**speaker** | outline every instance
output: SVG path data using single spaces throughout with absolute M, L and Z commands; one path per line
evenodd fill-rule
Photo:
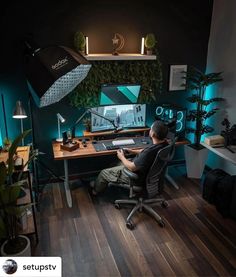
M 184 138 L 185 136 L 186 122 L 186 109 L 172 105 L 168 104 L 163 104 L 158 106 L 157 105 L 155 112 L 155 119 L 157 120 L 161 120 L 166 123 L 169 127 L 171 131 L 174 131 L 179 138 Z

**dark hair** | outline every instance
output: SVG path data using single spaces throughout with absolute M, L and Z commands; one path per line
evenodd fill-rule
M 158 120 L 156 121 L 152 124 L 151 129 L 154 133 L 157 138 L 157 139 L 161 140 L 165 139 L 168 133 L 168 126 L 163 123 L 163 121 Z

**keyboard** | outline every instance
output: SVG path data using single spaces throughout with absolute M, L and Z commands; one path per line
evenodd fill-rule
M 113 146 L 120 146 L 131 145 L 135 144 L 135 143 L 133 139 L 123 139 L 121 140 L 113 140 L 112 143 Z
M 120 149 L 120 147 L 115 145 L 108 145 L 110 146 L 106 146 L 106 150 L 116 150 Z

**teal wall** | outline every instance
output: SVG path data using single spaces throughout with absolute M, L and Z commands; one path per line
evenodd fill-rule
M 29 116 L 28 103 L 28 88 L 21 82 L 21 78 L 23 78 L 21 73 L 14 72 L 14 74 L 10 75 L 0 76 L 0 96 L 3 95 L 5 105 L 6 121 L 7 128 L 8 132 L 8 136 L 10 140 L 14 140 L 14 138 L 20 134 L 21 130 L 20 120 L 12 118 L 16 103 L 18 100 L 22 101 L 24 107 L 28 116 Z M 6 130 L 4 121 L 2 101 L 2 96 L 0 99 L 0 125 L 2 137 L 3 141 L 6 136 Z M 29 129 L 30 127 L 30 122 L 29 118 L 25 118 L 23 122 L 24 126 L 24 130 Z M 25 142 L 30 141 L 30 138 L 26 138 Z

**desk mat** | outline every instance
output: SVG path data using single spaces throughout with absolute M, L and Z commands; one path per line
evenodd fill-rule
M 135 144 L 128 145 L 124 145 L 118 147 L 120 148 L 137 148 L 139 147 L 144 148 L 152 144 L 150 137 L 132 137 L 133 141 L 134 139 Z M 113 140 L 102 140 L 100 141 L 95 142 L 97 143 L 93 143 L 93 145 L 95 149 L 97 152 L 104 151 L 110 151 L 105 148 L 111 146 L 112 146 L 112 141 L 115 141 Z M 122 138 L 119 138 L 119 140 L 122 140 Z M 110 150 L 113 151 L 115 150 Z

